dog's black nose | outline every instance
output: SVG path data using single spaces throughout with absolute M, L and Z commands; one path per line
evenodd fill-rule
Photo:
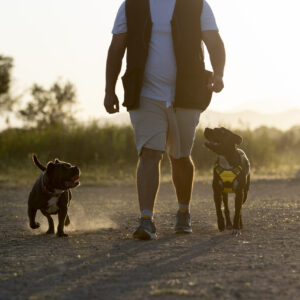
M 78 167 L 77 166 L 73 166 L 71 169 L 77 173 L 81 172 L 80 171 Z

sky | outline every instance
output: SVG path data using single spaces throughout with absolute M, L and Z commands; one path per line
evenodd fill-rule
M 70 81 L 76 85 L 79 103 L 79 112 L 84 119 L 99 118 L 105 115 L 103 104 L 105 81 L 105 68 L 107 52 L 112 37 L 111 32 L 117 11 L 123 0 L 0 0 L 0 53 L 14 58 L 13 81 L 13 90 L 15 94 L 26 92 L 34 82 L 49 88 L 55 80 Z M 223 92 L 214 96 L 210 109 L 222 112 L 231 112 L 251 109 L 260 112 L 273 113 L 291 109 L 300 109 L 300 43 L 299 38 L 300 20 L 299 16 L 300 0 L 207 0 L 214 12 L 227 52 L 227 63 L 225 73 L 225 88 Z M 117 91 L 121 103 L 123 100 L 123 92 L 119 79 Z M 208 56 L 206 56 L 207 68 L 211 69 Z

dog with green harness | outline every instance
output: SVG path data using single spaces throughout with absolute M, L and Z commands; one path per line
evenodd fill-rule
M 233 229 L 233 234 L 240 235 L 243 227 L 242 216 L 242 205 L 246 202 L 250 184 L 250 164 L 245 152 L 237 147 L 243 141 L 242 137 L 223 127 L 211 129 L 209 128 L 205 128 L 204 135 L 206 139 L 205 146 L 219 156 L 215 164 L 213 175 L 213 182 L 212 184 L 219 231 L 223 231 L 226 229 Z M 228 193 L 235 193 L 235 213 L 232 226 L 228 204 Z M 222 211 L 222 202 L 224 207 L 225 220 Z

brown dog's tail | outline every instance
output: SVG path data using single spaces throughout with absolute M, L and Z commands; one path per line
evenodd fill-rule
M 32 156 L 33 162 L 34 160 L 35 165 L 43 171 L 47 170 L 46 169 L 46 167 L 45 167 L 41 164 L 37 158 L 37 157 L 34 153 Z

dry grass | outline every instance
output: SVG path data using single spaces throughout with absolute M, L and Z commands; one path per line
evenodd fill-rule
M 115 167 L 111 166 L 93 167 L 81 167 L 82 174 L 81 179 L 81 183 L 88 186 L 100 186 L 127 185 L 135 183 L 136 169 L 135 163 L 130 166 Z M 24 167 L 8 167 L 0 170 L 0 185 L 10 187 L 29 186 L 33 184 L 40 172 L 32 163 L 32 166 L 26 168 Z M 295 178 L 299 166 L 287 166 L 282 166 L 275 169 L 266 169 L 252 170 L 252 179 L 256 180 L 261 179 L 290 179 Z M 212 170 L 196 170 L 195 177 L 195 181 L 204 182 L 209 183 L 212 178 Z M 164 183 L 171 181 L 170 167 L 165 163 L 162 168 L 161 173 L 161 182 Z

